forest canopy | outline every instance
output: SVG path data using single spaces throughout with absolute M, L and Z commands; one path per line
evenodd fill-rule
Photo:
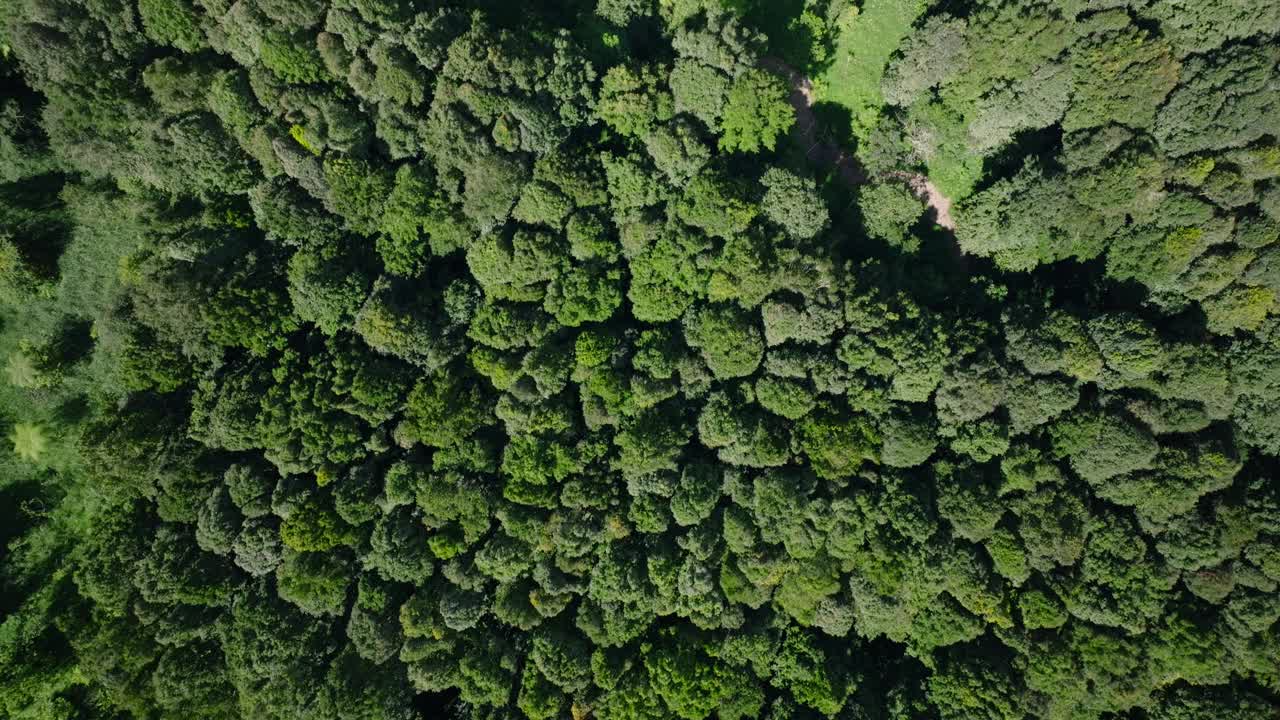
M 1280 1 L 1248 0 L 11 0 L 0 4 L 0 364 L 0 717 L 25 719 L 690 720 L 1263 720 L 1280 707 Z

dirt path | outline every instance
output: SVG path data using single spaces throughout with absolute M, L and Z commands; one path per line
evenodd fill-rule
M 955 225 L 951 213 L 952 201 L 948 198 L 923 174 L 898 171 L 890 174 L 890 177 L 904 181 L 908 186 L 934 213 L 936 224 L 950 231 L 954 231 Z
M 765 69 L 786 78 L 791 88 L 790 101 L 797 118 L 794 130 L 800 142 L 807 148 L 806 158 L 815 164 L 834 167 L 844 182 L 853 187 L 868 183 L 870 179 L 855 157 L 833 142 L 820 140 L 818 132 L 819 128 L 816 116 L 812 109 L 813 99 L 813 89 L 810 79 L 796 71 L 784 61 L 774 56 L 762 59 L 760 65 Z
M 834 168 L 843 181 L 853 188 L 877 180 L 902 182 L 920 198 L 934 214 L 934 220 L 937 225 L 951 231 L 956 228 L 951 214 L 952 202 L 923 174 L 900 171 L 888 173 L 878 178 L 871 177 L 853 155 L 837 144 L 820 138 L 817 118 L 812 109 L 814 100 L 812 83 L 808 77 L 800 73 L 780 58 L 767 56 L 759 62 L 762 68 L 786 78 L 791 88 L 789 100 L 795 111 L 797 120 L 794 130 L 799 141 L 807 147 L 806 158 L 813 163 Z

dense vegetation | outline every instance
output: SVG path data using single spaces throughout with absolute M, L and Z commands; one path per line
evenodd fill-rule
M 316 718 L 922 720 L 1253 720 L 1277 716 L 1280 668 L 1280 1 L 1250 0 L 7 0 L 0 10 L 0 429 L 13 444 L 0 463 L 0 716 L 7 718 Z

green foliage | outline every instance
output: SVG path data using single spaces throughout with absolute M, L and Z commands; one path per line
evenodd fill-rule
M 708 242 L 692 233 L 677 235 L 663 235 L 630 259 L 631 282 L 628 289 L 628 295 L 635 317 L 645 322 L 658 323 L 677 319 L 704 293 L 708 277 L 706 272 L 697 267 L 696 257 L 708 249 Z
M 263 35 L 260 53 L 260 59 L 263 65 L 285 82 L 301 84 L 321 82 L 330 78 L 324 66 L 315 44 L 314 37 L 306 32 L 289 33 L 278 30 L 270 30 Z
M 355 540 L 352 530 L 340 516 L 317 500 L 307 503 L 290 513 L 280 525 L 280 538 L 283 544 L 293 550 L 301 552 L 323 552 Z
M 558 322 L 565 327 L 574 327 L 591 322 L 602 322 L 608 320 L 622 303 L 622 273 L 616 269 L 596 269 L 585 267 L 571 270 L 562 276 L 555 288 L 556 294 L 547 298 L 548 311 L 553 312 Z
M 729 89 L 720 123 L 721 129 L 720 146 L 722 150 L 753 153 L 766 149 L 772 151 L 776 146 L 779 136 L 787 132 L 795 122 L 795 114 L 788 101 L 788 90 L 783 80 L 762 70 L 750 69 L 735 78 Z
M 1018 689 L 1010 680 L 1010 676 L 1000 669 L 978 661 L 966 661 L 959 658 L 949 660 L 930 681 L 928 690 L 931 699 L 937 706 L 940 716 L 946 720 L 958 720 L 962 718 L 978 718 L 984 720 L 1015 720 L 1019 715 Z
M 382 232 L 377 241 L 377 249 L 388 272 L 405 277 L 412 277 L 422 272 L 429 256 L 429 249 L 448 251 L 463 243 L 466 236 L 452 231 L 448 223 L 448 206 L 438 195 L 432 174 L 423 167 L 405 164 L 397 170 L 394 187 L 387 198 L 380 225 Z
M 198 12 L 192 5 L 184 0 L 141 0 L 137 6 L 147 35 L 157 42 L 170 45 L 186 52 L 196 52 L 204 47 L 206 43 Z
M 1156 117 L 1155 136 L 1171 155 L 1178 156 L 1226 147 L 1240 147 L 1265 135 L 1269 117 L 1274 109 L 1274 97 L 1264 89 L 1274 69 L 1274 57 L 1271 50 L 1256 49 L 1243 45 L 1234 45 L 1221 52 L 1187 59 L 1182 71 L 1182 83 L 1170 95 Z
M 777 168 L 771 168 L 765 172 L 760 181 L 766 188 L 761 204 L 762 213 L 793 237 L 804 240 L 812 239 L 826 228 L 829 220 L 829 211 L 813 183 L 790 172 Z
M 1068 458 L 1072 467 L 1082 478 L 1091 483 L 1100 483 L 1120 474 L 1150 467 L 1158 451 L 1158 446 L 1147 430 L 1124 416 L 1107 413 L 1078 414 L 1055 423 L 1050 429 L 1055 452 Z
M 330 204 L 334 212 L 344 218 L 350 227 L 357 232 L 368 235 L 374 234 L 382 222 L 384 207 L 393 188 L 394 179 L 387 170 L 357 159 L 332 155 L 324 161 L 324 176 L 329 189 Z
M 1277 705 L 1280 505 L 1273 476 L 1280 447 L 1280 156 L 1276 101 L 1279 17 L 1275 2 L 710 0 L 414 3 L 403 0 L 58 0 L 0 8 L 0 432 L 14 447 L 0 461 L 0 716 L 19 718 L 446 718 L 1045 720 L 1261 718 Z
M 864 214 L 864 224 L 869 235 L 883 240 L 893 247 L 898 247 L 908 251 L 915 251 L 918 247 L 918 240 L 909 234 L 910 227 L 920 218 L 923 210 L 922 203 L 911 191 L 902 186 L 894 184 L 876 184 L 865 188 L 860 194 L 860 206 Z
M 1093 15 L 1087 22 L 1091 27 L 1080 29 L 1084 40 L 1072 49 L 1074 82 L 1072 104 L 1063 121 L 1063 128 L 1068 131 L 1097 125 L 1108 121 L 1139 129 L 1150 128 L 1155 120 L 1155 112 L 1165 98 L 1178 84 L 1180 65 L 1173 57 L 1168 43 L 1133 26 L 1127 13 L 1116 10 Z
M 1024 627 L 1030 629 L 1053 628 L 1062 626 L 1067 620 L 1067 616 L 1061 605 L 1051 596 L 1040 590 L 1029 590 L 1019 597 L 1019 609 Z
M 741 186 L 718 174 L 704 173 L 693 180 L 677 208 L 677 213 L 683 221 L 715 237 L 728 239 L 744 232 L 758 213 L 758 209 L 744 198 Z
M 730 87 L 730 79 L 722 72 L 715 68 L 690 59 L 680 59 L 674 65 L 669 76 L 669 83 L 674 102 L 674 111 L 681 113 L 687 113 L 696 117 L 713 130 L 719 128 L 719 120 L 723 113 Z
M 894 0 L 870 0 L 862 6 L 846 8 L 837 21 L 838 29 L 832 62 L 820 77 L 822 95 L 850 110 L 853 131 L 861 137 L 872 128 L 882 103 L 880 84 L 890 58 L 903 40 L 909 36 L 912 23 L 928 8 L 928 3 L 917 0 L 901 2 Z
M 48 439 L 41 427 L 37 424 L 31 423 L 15 423 L 12 428 L 9 437 L 13 445 L 13 452 L 25 461 L 38 464 L 48 447 Z
M 312 323 L 326 334 L 333 335 L 342 329 L 352 326 L 371 285 L 371 279 L 363 268 L 352 241 L 343 238 L 335 242 L 317 241 L 298 250 L 289 260 L 287 270 L 289 293 L 293 308 L 301 320 Z
M 1276 302 L 1276 292 L 1270 288 L 1247 287 L 1233 286 L 1203 301 L 1202 305 L 1207 317 L 1207 325 L 1213 332 L 1228 335 L 1240 330 L 1256 330 L 1270 313 Z
M 1130 316 L 1104 315 L 1094 319 L 1089 325 L 1090 336 L 1102 355 L 1106 369 L 1115 373 L 1128 382 L 1150 375 L 1163 365 L 1163 349 L 1160 341 L 1151 328 L 1137 318 Z
M 864 418 L 853 416 L 828 406 L 806 416 L 798 425 L 798 439 L 801 450 L 806 454 L 815 473 L 821 477 L 834 480 L 852 475 L 864 461 L 877 458 L 879 437 Z
M 770 377 L 766 376 L 757 381 L 755 388 L 757 402 L 766 409 L 789 420 L 797 420 L 805 415 L 817 405 L 813 392 L 803 383 L 793 379 Z
M 290 602 L 309 615 L 321 616 L 328 615 L 334 616 L 343 614 L 347 599 L 350 580 L 348 567 L 339 555 L 311 552 L 286 553 L 283 561 L 276 571 L 277 587 L 281 599 Z
M 619 133 L 626 136 L 642 136 L 657 125 L 670 119 L 674 112 L 674 101 L 669 90 L 663 89 L 661 69 L 649 67 L 634 68 L 620 65 L 609 69 L 602 78 L 598 110 L 599 118 Z
M 938 444 L 936 424 L 927 417 L 922 417 L 920 413 L 900 412 L 889 416 L 881 424 L 880 430 L 883 437 L 883 444 L 880 450 L 880 461 L 891 467 L 913 467 L 924 463 L 934 452 Z
M 732 306 L 718 305 L 695 311 L 685 317 L 685 341 L 692 347 L 699 349 L 709 368 L 716 377 L 722 379 L 751 375 L 759 365 L 763 356 L 764 344 L 760 331 L 749 314 Z
M 431 447 L 447 447 L 458 444 L 474 432 L 492 422 L 492 402 L 475 378 L 450 370 L 445 370 L 423 378 L 415 385 L 406 402 L 406 423 L 416 439 Z
M 814 709 L 828 717 L 836 715 L 844 705 L 849 694 L 855 687 L 853 680 L 848 674 L 848 669 L 829 657 L 813 635 L 799 628 L 791 627 L 787 631 L 781 647 L 773 662 L 773 673 L 792 694 L 797 702 Z
M 690 720 L 700 720 L 716 712 L 718 717 L 735 718 L 755 716 L 763 702 L 762 692 L 745 677 L 722 662 L 705 656 L 688 639 L 677 641 L 646 654 L 643 661 L 652 687 L 673 715 Z

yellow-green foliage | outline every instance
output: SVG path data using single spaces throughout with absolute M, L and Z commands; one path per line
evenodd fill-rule
M 1184 160 L 1176 170 L 1176 179 L 1190 186 L 1195 187 L 1201 186 L 1209 175 L 1215 169 L 1217 162 L 1213 157 L 1194 157 Z
M 301 146 L 313 155 L 319 156 L 321 153 L 320 149 L 309 139 L 307 130 L 301 125 L 295 124 L 290 127 L 289 133 L 291 137 Z
M 1230 334 L 1238 330 L 1255 331 L 1262 323 L 1275 305 L 1276 299 L 1276 292 L 1269 288 L 1233 286 L 1212 297 L 1201 302 L 1207 317 L 1208 327 L 1214 332 L 1222 334 Z
M 18 423 L 13 426 L 9 437 L 13 444 L 13 451 L 24 460 L 33 463 L 38 463 L 48 448 L 49 441 L 40 425 L 33 423 Z

